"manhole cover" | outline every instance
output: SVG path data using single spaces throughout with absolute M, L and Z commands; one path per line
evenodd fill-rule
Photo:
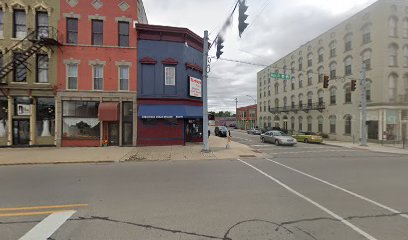
M 249 157 L 247 158 L 252 157 L 257 157 L 254 155 L 239 155 L 239 157 Z

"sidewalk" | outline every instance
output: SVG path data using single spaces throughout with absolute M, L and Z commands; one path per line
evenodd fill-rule
M 251 148 L 245 145 L 235 142 L 230 142 L 231 149 L 226 149 L 226 138 L 211 136 L 209 141 L 210 147 L 210 153 L 205 153 L 201 152 L 202 144 L 189 144 L 185 146 L 144 147 L 110 147 L 88 148 L 0 148 L 0 165 L 47 164 L 78 163 L 100 163 L 115 162 L 138 161 L 152 161 L 175 160 L 195 160 L 230 159 L 236 159 L 240 157 L 261 157 L 260 153 L 253 152 Z
M 334 146 L 344 147 L 348 148 L 357 149 L 367 150 L 375 152 L 389 153 L 402 154 L 408 154 L 408 148 L 404 149 L 396 147 L 390 146 L 384 146 L 380 144 L 372 143 L 368 143 L 367 145 L 369 146 L 360 146 L 360 143 L 356 143 L 354 144 L 350 142 L 344 142 L 336 141 L 324 140 L 324 144 Z

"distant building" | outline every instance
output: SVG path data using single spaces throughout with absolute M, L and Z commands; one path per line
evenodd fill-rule
M 310 41 L 264 69 L 257 74 L 258 118 L 258 124 L 262 127 L 280 127 L 284 129 L 296 131 L 313 131 L 328 134 L 331 139 L 350 141 L 359 139 L 361 133 L 360 102 L 360 71 L 364 62 L 366 66 L 367 85 L 366 98 L 368 102 L 368 137 L 370 141 L 392 140 L 399 141 L 407 130 L 408 112 L 408 1 L 396 0 L 380 0 L 326 32 Z M 271 77 L 271 73 L 283 73 L 291 75 L 290 80 L 275 79 Z M 330 80 L 328 89 L 323 88 L 323 81 L 324 75 L 328 75 Z M 351 79 L 357 80 L 357 88 L 356 92 L 351 91 Z
M 236 116 L 237 126 L 240 130 L 241 129 L 245 130 L 257 127 L 257 104 L 253 105 L 237 108 L 237 112 Z
M 229 127 L 236 126 L 236 118 L 234 117 L 215 117 L 215 126 L 224 126 Z

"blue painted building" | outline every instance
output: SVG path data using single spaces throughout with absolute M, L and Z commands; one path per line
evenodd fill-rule
M 182 28 L 137 24 L 136 28 L 138 36 L 138 113 L 137 146 L 162 145 L 183 145 L 187 142 L 198 142 L 202 141 L 202 65 L 203 39 L 186 28 Z

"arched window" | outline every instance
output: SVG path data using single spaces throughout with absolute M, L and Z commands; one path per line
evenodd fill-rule
M 272 125 L 272 119 L 270 115 L 268 118 L 268 127 L 271 127 Z
M 287 99 L 286 95 L 283 99 L 284 108 L 286 109 L 287 107 Z
M 264 112 L 268 111 L 267 110 L 266 108 L 267 106 L 266 105 L 266 101 L 264 101 Z
M 295 97 L 293 94 L 291 97 L 291 107 L 294 108 L 295 106 Z
M 367 43 L 371 42 L 371 23 L 367 24 L 362 27 L 362 34 L 363 44 L 367 44 Z
M 352 39 L 353 35 L 352 33 L 348 33 L 344 38 L 345 44 L 345 51 L 349 51 L 352 50 Z
M 330 87 L 330 105 L 335 105 L 336 103 L 336 91 L 337 91 L 336 87 L 332 87 L 331 89 Z
M 330 134 L 335 134 L 336 132 L 336 117 L 335 115 L 331 115 L 329 118 L 330 124 Z
M 298 124 L 298 130 L 301 131 L 302 131 L 303 127 L 303 118 L 304 117 L 300 116 L 298 118 L 298 122 L 299 126 Z
M 311 132 L 312 130 L 312 120 L 313 120 L 312 116 L 308 116 L 307 119 L 307 131 Z
M 319 133 L 323 133 L 323 123 L 324 119 L 323 116 L 318 116 L 317 121 L 318 119 L 318 131 Z
M 408 73 L 404 75 L 404 86 L 405 96 L 405 100 L 408 101 Z
M 291 118 L 291 131 L 293 132 L 295 129 L 295 118 L 293 115 Z
M 352 58 L 353 57 L 349 56 L 347 57 L 346 57 L 344 61 L 345 71 L 345 75 L 348 76 L 346 75 L 351 75 L 352 73 Z
M 398 50 L 398 46 L 394 43 L 392 44 L 390 44 L 388 49 L 389 55 L 389 66 L 397 66 L 397 61 L 398 53 L 397 55 Z
M 295 90 L 295 79 L 293 76 L 291 79 L 291 90 Z
M 337 66 L 336 62 L 332 62 L 330 65 L 330 79 L 332 79 L 332 80 L 336 78 L 336 72 Z
M 324 61 L 324 48 L 320 48 L 318 51 L 318 62 L 320 63 Z
M 389 36 L 392 37 L 396 37 L 397 35 L 398 23 L 398 19 L 394 16 L 393 16 L 389 18 L 389 23 L 388 21 L 389 29 Z
M 302 88 L 303 86 L 303 74 L 299 74 L 298 79 L 299 77 L 299 88 Z
M 285 80 L 283 82 L 283 91 L 286 92 L 287 92 L 287 82 L 289 81 Z
M 276 127 L 280 127 L 280 120 L 279 116 L 275 116 L 274 119 L 274 126 Z
M 307 104 L 310 109 L 312 107 L 313 99 L 313 92 L 308 92 L 307 95 Z
M 323 90 L 319 90 L 318 93 L 318 103 L 319 105 L 323 105 L 324 101 L 324 91 Z
M 397 75 L 393 73 L 394 74 L 390 74 L 388 78 L 389 94 L 389 101 L 391 102 L 395 102 L 397 99 L 397 85 L 398 77 Z
M 319 83 L 323 82 L 324 74 L 324 67 L 322 66 L 321 65 L 318 69 L 318 83 Z
M 408 18 L 405 18 L 403 21 L 403 36 L 404 38 L 408 38 Z
M 344 85 L 345 99 L 345 103 L 351 103 L 351 87 L 350 83 L 348 83 Z
M 276 98 L 275 101 L 275 108 L 279 108 L 279 99 Z
M 351 115 L 346 115 L 344 116 L 345 124 L 345 129 L 344 134 L 347 135 L 351 135 L 352 127 L 352 119 Z
M 362 54 L 361 53 L 362 61 L 365 65 L 365 69 L 367 70 L 371 69 L 371 49 L 366 49 L 368 50 L 364 50 Z
M 403 48 L 403 63 L 404 67 L 408 67 L 408 45 L 405 45 Z
M 262 112 L 262 102 L 260 102 L 259 105 L 259 112 Z
M 301 71 L 303 70 L 303 59 L 301 56 L 298 60 L 298 70 Z
M 303 95 L 301 92 L 298 96 L 299 104 L 299 108 L 302 108 L 303 106 Z
M 308 59 L 308 67 L 312 67 L 313 61 L 313 54 L 311 53 L 309 53 L 307 57 Z
M 291 63 L 291 74 L 294 74 L 295 72 L 295 63 L 293 60 Z
M 313 83 L 313 73 L 310 69 L 307 73 L 308 82 L 308 86 L 312 85 Z
M 332 41 L 329 46 L 330 50 L 330 57 L 335 57 L 336 55 L 336 45 L 337 45 L 335 41 Z

